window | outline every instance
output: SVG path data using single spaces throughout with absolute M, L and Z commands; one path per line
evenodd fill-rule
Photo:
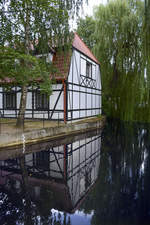
M 36 155 L 36 163 L 35 161 L 36 167 L 38 167 L 40 169 L 49 170 L 49 164 L 50 166 L 49 157 L 49 151 L 40 151 L 42 152 L 37 152 Z
M 47 95 L 47 94 L 39 92 L 41 91 L 36 91 L 38 92 L 35 92 L 35 108 L 38 109 L 43 110 L 47 110 L 49 107 L 49 99 Z
M 92 78 L 92 64 L 91 63 L 87 61 L 86 64 L 86 76 L 90 78 Z
M 47 63 L 51 63 L 52 62 L 53 54 L 49 53 L 47 54 L 42 54 L 36 55 L 36 57 L 41 59 L 45 62 Z
M 16 92 L 12 91 L 8 92 L 4 92 L 3 99 L 4 97 L 3 105 L 4 103 L 3 107 L 4 109 L 8 109 L 8 110 L 12 109 L 16 109 Z

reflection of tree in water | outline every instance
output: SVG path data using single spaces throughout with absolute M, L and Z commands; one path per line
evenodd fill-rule
M 94 209 L 94 214 L 91 223 L 94 225 L 120 224 L 118 225 L 127 224 L 147 224 L 150 220 L 150 151 L 150 136 L 149 127 L 145 125 L 140 125 L 134 124 L 135 125 L 113 123 L 108 125 L 104 132 L 103 136 L 100 167 L 99 174 L 99 179 L 95 188 L 84 204 L 85 212 L 88 212 Z
M 32 192 L 32 188 L 28 184 L 28 173 L 25 166 L 25 162 L 24 157 L 19 159 L 21 172 L 22 172 L 22 184 L 16 184 L 16 179 L 8 178 L 6 184 L 0 187 L 0 224 L 7 225 L 13 225 L 18 224 L 31 225 L 35 224 L 48 225 L 70 225 L 70 218 L 65 212 L 64 214 L 58 213 L 52 213 L 51 211 L 53 204 L 55 200 L 53 194 L 48 187 L 40 187 L 40 199 L 36 199 Z

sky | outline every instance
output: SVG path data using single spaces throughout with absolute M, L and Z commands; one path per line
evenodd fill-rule
M 107 0 L 88 0 L 88 5 L 86 4 L 83 5 L 83 12 L 81 8 L 81 15 L 84 17 L 86 15 L 92 16 L 93 12 L 93 7 L 98 5 L 102 3 L 102 4 L 106 4 L 107 2 Z
M 88 4 L 84 3 L 82 9 L 80 9 L 79 13 L 79 17 L 80 17 L 84 18 L 86 15 L 91 16 L 93 15 L 93 10 L 94 6 L 96 6 L 100 4 L 106 4 L 107 2 L 107 0 L 88 0 Z M 73 29 L 74 31 L 77 27 L 76 21 L 77 19 L 75 16 L 74 20 L 70 20 L 71 31 Z

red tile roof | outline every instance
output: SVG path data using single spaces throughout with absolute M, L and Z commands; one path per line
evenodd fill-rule
M 64 79 L 68 76 L 69 72 L 70 65 L 71 59 L 71 51 L 67 53 L 61 52 L 56 52 L 53 57 L 53 64 L 56 69 L 56 71 L 54 75 L 55 78 L 58 79 Z
M 70 67 L 71 57 L 72 52 L 70 51 L 67 53 L 62 52 L 60 51 L 56 51 L 53 56 L 53 64 L 56 69 L 56 72 L 50 77 L 54 76 L 56 80 L 57 79 L 66 79 L 68 76 Z M 92 53 L 90 50 L 81 39 L 78 35 L 77 32 L 76 34 L 75 32 L 73 41 L 72 46 L 79 51 L 98 64 L 99 64 L 98 60 L 96 58 Z M 12 82 L 11 79 L 8 79 L 7 81 L 7 78 L 3 81 L 0 80 L 0 83 L 5 82 L 3 83 L 8 83 Z
M 81 39 L 76 32 L 74 37 L 72 46 L 81 52 L 85 55 L 87 56 L 92 60 L 98 64 L 100 64 L 98 60 L 96 58 L 91 51 Z
M 57 79 L 63 79 L 67 78 L 69 71 L 71 59 L 71 52 L 64 54 L 64 52 L 58 52 L 56 51 L 53 58 L 53 64 L 57 71 L 56 72 L 54 76 Z M 89 58 L 98 64 L 99 64 L 98 60 L 96 58 L 92 53 L 90 50 L 81 39 L 78 35 L 79 34 L 75 33 L 72 45 L 74 48 L 81 52 Z

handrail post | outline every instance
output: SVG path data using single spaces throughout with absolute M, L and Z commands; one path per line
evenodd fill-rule
M 25 113 L 23 116 L 23 133 L 24 131 L 24 125 L 25 117 Z
M 59 125 L 59 111 L 58 113 L 58 127 Z
M 44 127 L 44 112 L 43 114 L 43 129 Z

